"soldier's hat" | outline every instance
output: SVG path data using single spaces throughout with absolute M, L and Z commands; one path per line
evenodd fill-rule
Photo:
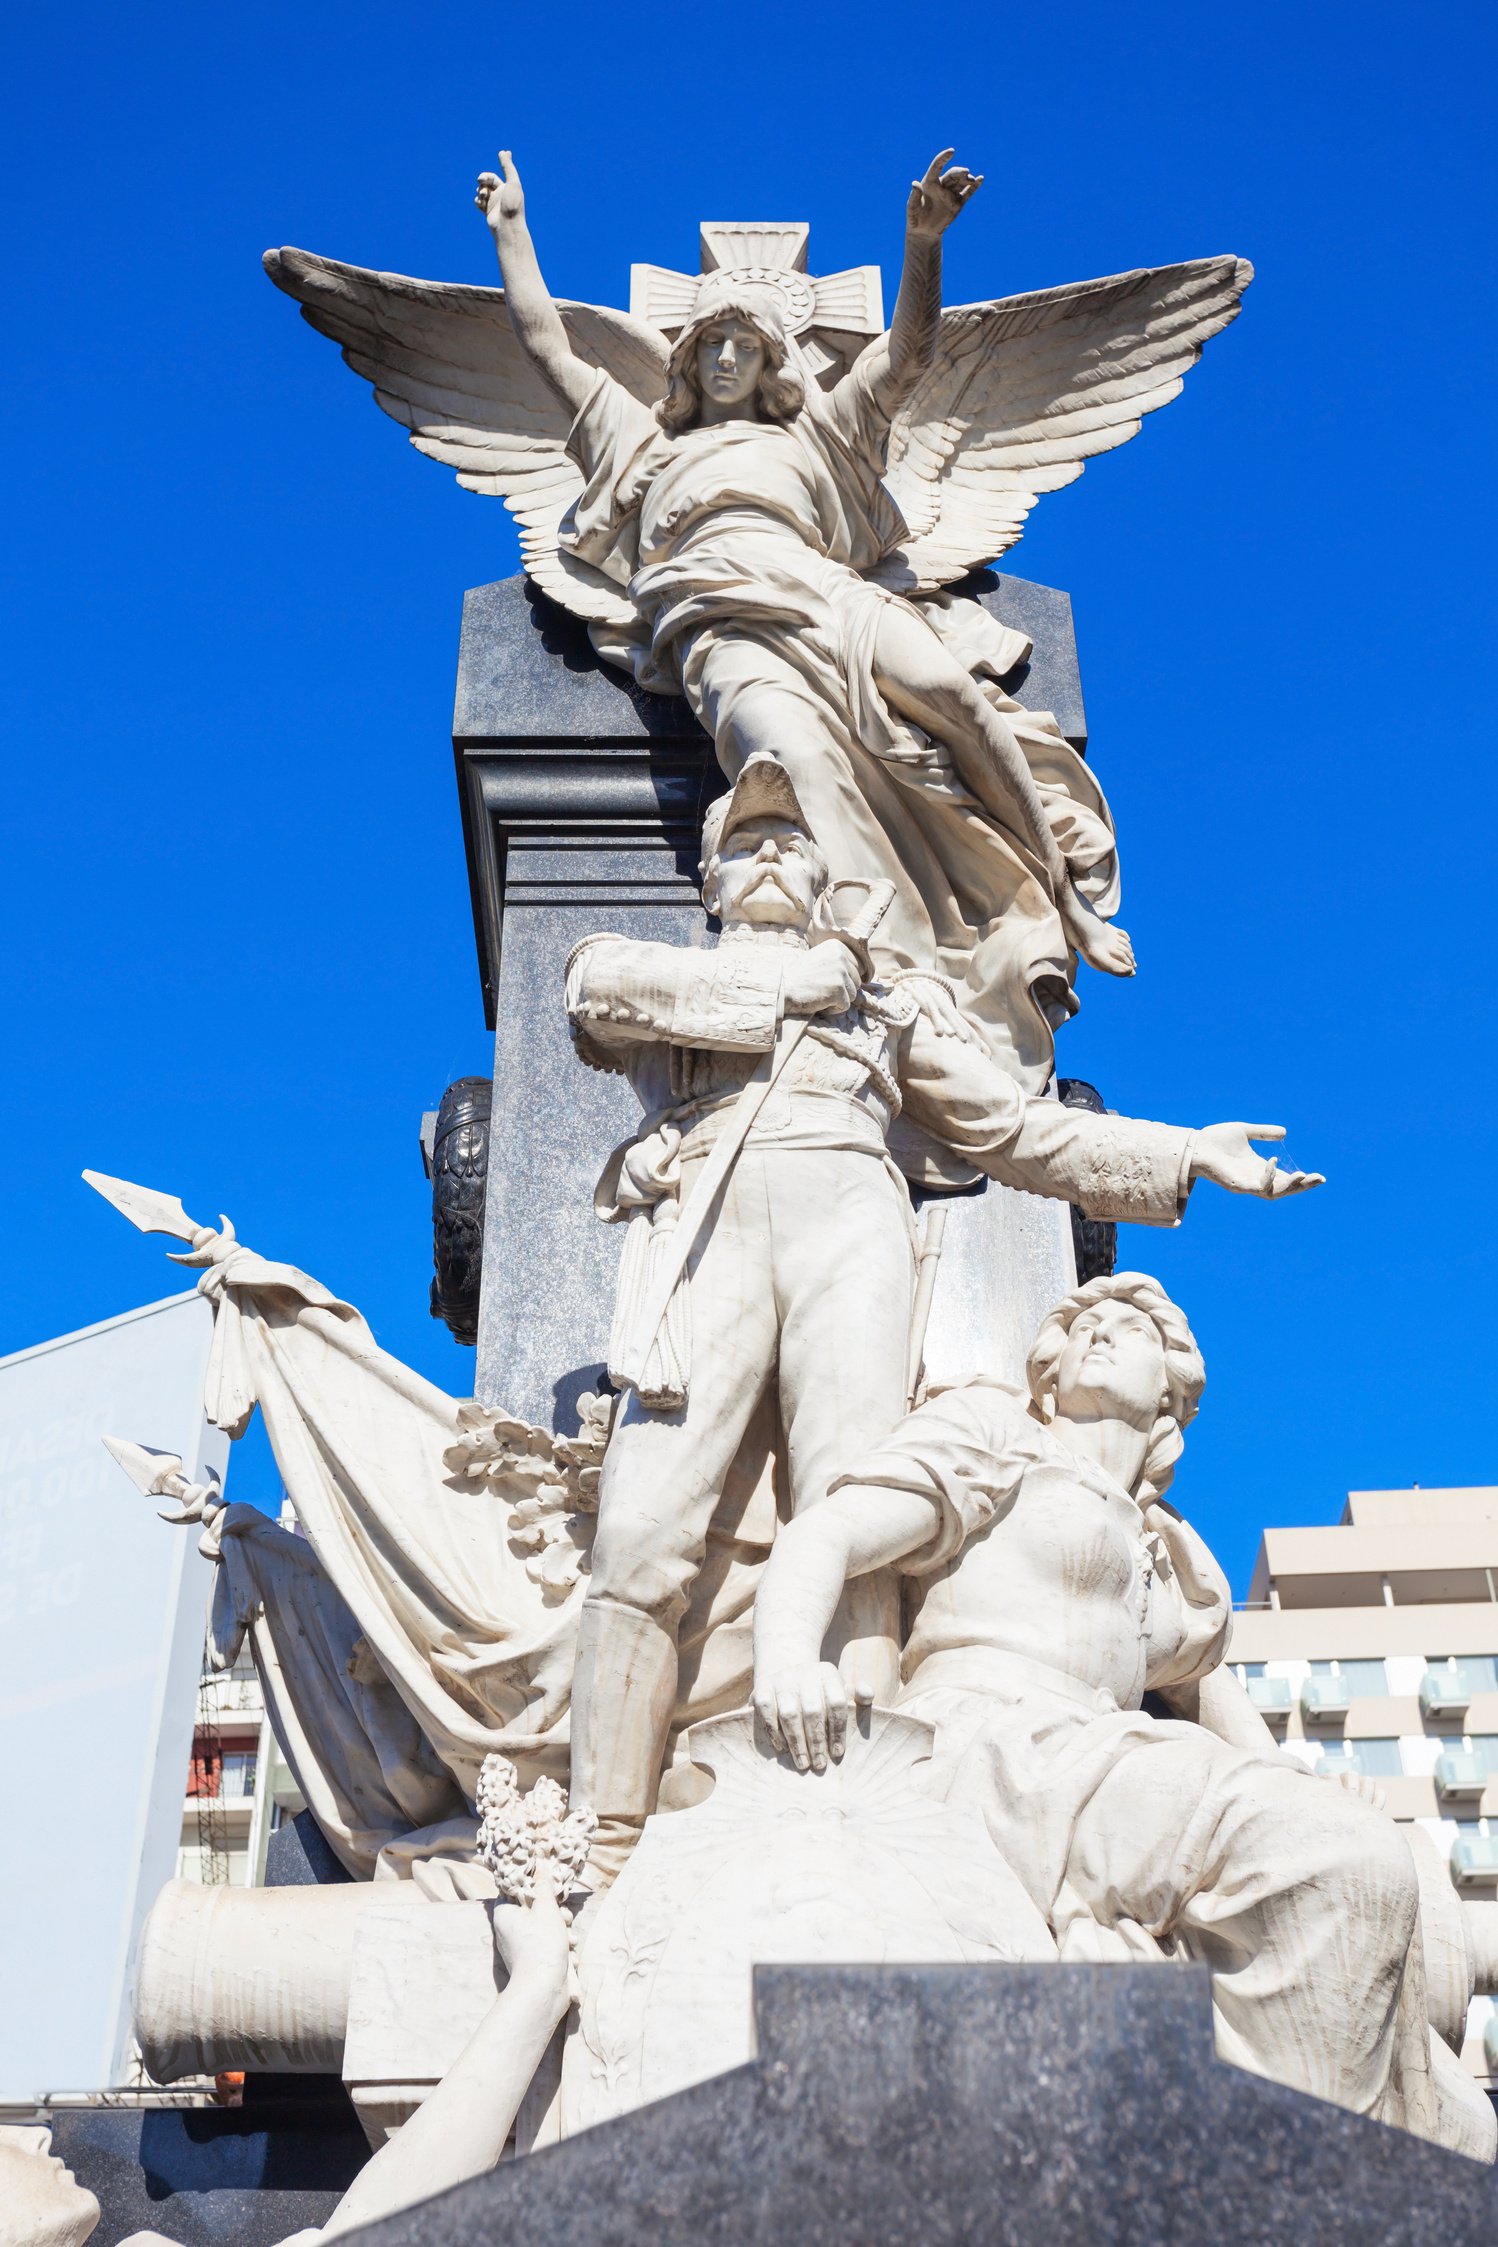
M 760 751 L 751 755 L 742 768 L 731 793 L 714 801 L 703 820 L 702 859 L 705 868 L 736 828 L 756 818 L 771 817 L 787 820 L 812 840 L 812 831 L 784 765 L 770 752 Z

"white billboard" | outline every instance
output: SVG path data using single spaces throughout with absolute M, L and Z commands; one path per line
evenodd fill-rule
M 145 1913 L 176 1865 L 212 1565 L 197 1552 L 196 1532 L 167 1527 L 102 1446 L 107 1433 L 179 1454 L 195 1479 L 226 1466 L 228 1439 L 205 1424 L 201 1400 L 213 1325 L 208 1303 L 189 1292 L 0 1360 L 0 2101 L 121 2083 L 128 2063 L 135 1954 Z

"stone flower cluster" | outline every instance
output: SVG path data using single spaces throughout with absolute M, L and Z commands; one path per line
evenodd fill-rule
M 480 1820 L 477 1844 L 478 1858 L 494 1876 L 501 1898 L 526 1905 L 535 1901 L 537 1871 L 543 1863 L 552 1869 L 554 1890 L 560 1899 L 580 1885 L 596 1823 L 594 1812 L 584 1809 L 569 1812 L 566 1791 L 545 1775 L 537 1779 L 528 1796 L 522 1796 L 514 1764 L 498 1753 L 490 1753 L 482 1766 L 476 1796 Z

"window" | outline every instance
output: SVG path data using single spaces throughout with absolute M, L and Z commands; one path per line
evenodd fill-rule
M 1267 1674 L 1267 1665 L 1262 1662 L 1238 1662 L 1230 1665 L 1240 1684 L 1246 1685 L 1252 1680 L 1263 1679 Z
M 1389 1690 L 1384 1659 L 1357 1659 L 1311 1661 L 1309 1666 L 1312 1675 L 1318 1677 L 1335 1675 L 1339 1677 L 1350 1699 L 1386 1696 Z
M 255 1784 L 256 1752 L 251 1750 L 228 1750 L 223 1754 L 221 1793 L 224 1800 L 242 1800 L 253 1796 Z
M 1349 1744 L 1364 1775 L 1376 1778 L 1398 1777 L 1403 1775 L 1401 1744 L 1398 1738 L 1379 1738 L 1358 1739 Z
M 1323 1752 L 1318 1769 L 1321 1774 L 1335 1775 L 1345 1769 L 1370 1778 L 1390 1778 L 1404 1775 L 1399 1738 L 1368 1738 L 1348 1741 L 1343 1746 Z

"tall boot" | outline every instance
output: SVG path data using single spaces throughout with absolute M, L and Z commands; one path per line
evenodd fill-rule
M 678 1653 L 674 1633 L 640 1611 L 589 1598 L 580 1612 L 571 1700 L 571 1805 L 592 1808 L 599 1821 L 589 1859 L 588 1879 L 596 1897 L 608 1887 L 621 1870 L 655 1804 L 662 1762 L 677 1698 Z

